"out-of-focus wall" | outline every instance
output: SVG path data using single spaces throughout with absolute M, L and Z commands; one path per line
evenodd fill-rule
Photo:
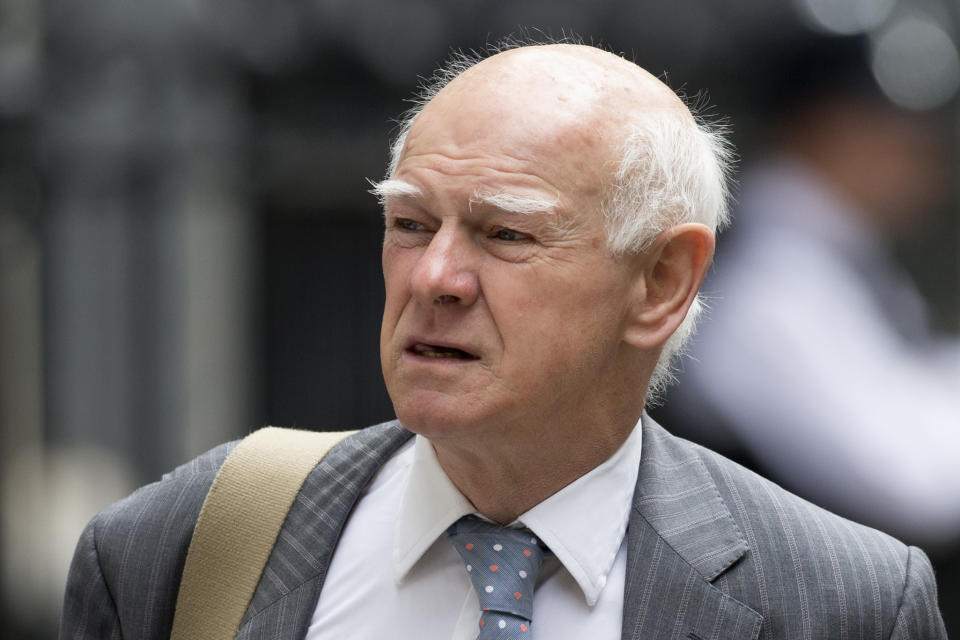
M 707 91 L 716 114 L 728 115 L 742 156 L 764 143 L 764 120 L 751 101 L 766 80 L 754 74 L 756 57 L 811 30 L 870 30 L 877 51 L 883 35 L 894 32 L 881 70 L 893 96 L 910 101 L 926 90 L 927 102 L 950 99 L 958 81 L 951 73 L 956 55 L 957 5 L 945 0 L 859 0 L 856 16 L 829 13 L 830 2 L 771 3 L 765 0 L 581 1 L 316 0 L 269 2 L 0 0 L 0 496 L 0 611 L 9 622 L 3 637 L 52 638 L 68 559 L 81 527 L 98 509 L 205 449 L 267 423 L 320 428 L 352 428 L 391 417 L 380 377 L 377 341 L 382 290 L 379 268 L 380 219 L 364 178 L 382 176 L 388 136 L 418 76 L 427 75 L 454 48 L 479 48 L 524 26 L 557 36 L 572 31 L 627 55 L 688 94 Z M 926 284 L 942 327 L 958 330 L 956 236 L 945 243 L 942 236 L 908 247 L 911 267 Z M 920 33 L 951 42 L 932 89 L 902 84 L 918 74 L 906 61 Z M 945 224 L 955 232 L 958 198 L 955 194 Z

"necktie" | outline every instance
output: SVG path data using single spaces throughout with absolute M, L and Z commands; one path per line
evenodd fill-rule
M 529 530 L 513 529 L 489 523 L 471 515 L 461 518 L 448 529 L 449 539 L 463 560 L 479 600 L 482 611 L 477 640 L 516 640 L 529 637 L 534 588 L 544 554 L 550 552 L 539 543 Z

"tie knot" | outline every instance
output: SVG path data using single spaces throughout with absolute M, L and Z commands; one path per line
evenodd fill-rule
M 486 522 L 474 516 L 465 516 L 448 528 L 448 537 L 465 564 L 483 610 L 510 613 L 530 621 L 532 617 L 532 604 L 534 588 L 543 558 L 547 550 L 529 530 L 509 528 Z

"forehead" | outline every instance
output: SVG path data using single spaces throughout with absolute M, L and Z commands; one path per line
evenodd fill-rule
M 446 138 L 441 130 L 413 138 L 395 173 L 395 180 L 411 187 L 398 194 L 408 196 L 432 211 L 459 211 L 460 215 L 483 216 L 494 212 L 519 214 L 530 222 L 536 219 L 561 228 L 574 228 L 586 223 L 599 229 L 602 224 L 599 214 L 601 179 L 584 177 L 587 169 L 578 170 L 578 162 L 572 162 L 546 145 L 537 144 L 510 146 L 500 139 L 460 141 L 455 138 Z
M 395 177 L 432 183 L 421 187 L 458 185 L 494 193 L 501 189 L 511 189 L 521 195 L 542 198 L 546 196 L 569 204 L 599 197 L 611 177 L 613 154 L 607 133 L 585 117 L 583 105 L 546 104 L 541 100 L 532 103 L 517 92 L 504 92 L 505 87 L 489 87 L 481 85 L 442 94 L 427 106 L 414 122 L 407 135 L 398 163 Z

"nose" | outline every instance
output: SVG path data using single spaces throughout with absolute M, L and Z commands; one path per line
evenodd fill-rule
M 432 306 L 451 305 L 469 306 L 475 302 L 479 294 L 479 285 L 469 240 L 463 229 L 443 225 L 433 236 L 425 249 L 418 259 L 410 275 L 410 288 L 413 296 L 424 305 Z

